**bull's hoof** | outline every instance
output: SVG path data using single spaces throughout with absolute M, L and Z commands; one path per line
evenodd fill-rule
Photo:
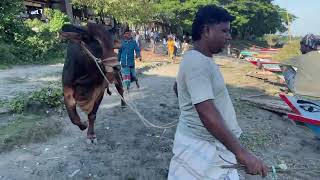
M 83 131 L 88 128 L 87 127 L 86 125 L 85 125 L 79 125 L 80 130 Z
M 93 144 L 97 144 L 98 142 L 97 143 L 97 138 L 93 139 L 88 139 L 86 140 L 87 144 L 90 144 L 88 145 Z
M 121 107 L 122 109 L 126 108 L 127 105 L 126 104 L 124 101 L 121 101 Z
M 107 90 L 107 94 L 111 96 L 112 94 L 112 93 L 108 88 Z
M 97 138 L 95 134 L 88 134 L 87 137 L 87 144 L 97 144 L 98 142 L 97 143 Z
M 77 125 L 81 131 L 84 131 L 87 127 L 87 123 L 85 122 L 78 122 L 80 123 L 75 123 L 75 125 Z

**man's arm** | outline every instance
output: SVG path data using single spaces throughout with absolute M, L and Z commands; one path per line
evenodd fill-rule
M 239 163 L 245 165 L 248 173 L 253 174 L 259 174 L 263 176 L 263 177 L 267 175 L 267 167 L 263 164 L 261 160 L 258 159 L 253 155 L 243 148 L 238 140 L 226 126 L 221 115 L 218 110 L 215 106 L 211 99 L 197 104 L 195 106 L 201 120 L 204 125 L 212 135 L 216 138 L 223 144 L 233 153 L 234 153 Z

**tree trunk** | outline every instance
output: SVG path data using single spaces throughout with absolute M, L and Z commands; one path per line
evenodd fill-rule
M 72 6 L 70 2 L 70 0 L 65 0 L 65 5 L 66 11 L 71 23 L 74 23 L 73 18 Z

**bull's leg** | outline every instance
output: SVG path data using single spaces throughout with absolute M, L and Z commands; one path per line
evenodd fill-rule
M 138 82 L 138 78 L 136 78 L 135 83 L 136 81 L 136 85 L 139 90 L 140 86 Z
M 85 130 L 87 127 L 87 125 L 85 123 L 81 122 L 80 116 L 78 114 L 76 110 L 76 102 L 74 98 L 74 90 L 73 88 L 68 86 L 64 86 L 63 89 L 64 97 L 64 101 L 68 114 L 69 117 L 72 123 L 78 126 L 81 130 Z
M 99 107 L 103 98 L 103 93 L 96 101 L 92 110 L 88 115 L 88 122 L 89 122 L 87 134 L 87 139 L 88 139 L 90 143 L 95 143 L 97 142 L 96 137 L 94 130 L 94 123 L 96 118 L 96 114 Z
M 106 88 L 107 94 L 111 96 L 112 94 L 109 88 L 109 85 L 107 83 Z
M 118 71 L 114 74 L 116 82 L 115 80 L 115 86 L 120 95 L 124 98 L 123 93 L 124 95 L 124 91 L 122 81 L 122 75 L 120 71 L 121 70 L 116 70 Z M 126 105 L 126 104 L 121 98 L 121 107 L 125 107 Z
M 115 86 L 117 90 L 121 96 L 121 97 L 125 97 L 123 96 L 124 92 L 122 84 L 115 84 Z M 121 98 L 121 106 L 124 107 L 126 106 L 126 104 Z
M 107 90 L 107 95 L 108 93 L 111 97 L 112 93 L 108 87 Z

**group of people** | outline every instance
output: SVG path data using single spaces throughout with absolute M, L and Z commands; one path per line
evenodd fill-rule
M 141 54 L 142 44 L 142 39 L 139 31 L 132 32 L 131 30 L 127 29 L 124 33 L 123 38 L 120 44 L 120 47 L 118 52 L 118 56 L 122 69 L 123 83 L 127 90 L 129 90 L 131 82 L 135 82 L 137 87 L 139 88 L 138 78 L 136 77 L 135 68 L 135 59 L 142 60 Z M 163 46 L 165 46 L 167 52 L 169 57 L 173 60 L 177 55 L 180 47 L 183 55 L 190 47 L 189 41 L 189 37 L 185 37 L 181 49 L 180 41 L 176 38 L 174 34 L 170 34 L 168 37 L 168 41 L 163 37 Z M 151 43 L 150 41 L 152 51 L 155 53 L 156 44 L 154 38 L 151 38 Z

